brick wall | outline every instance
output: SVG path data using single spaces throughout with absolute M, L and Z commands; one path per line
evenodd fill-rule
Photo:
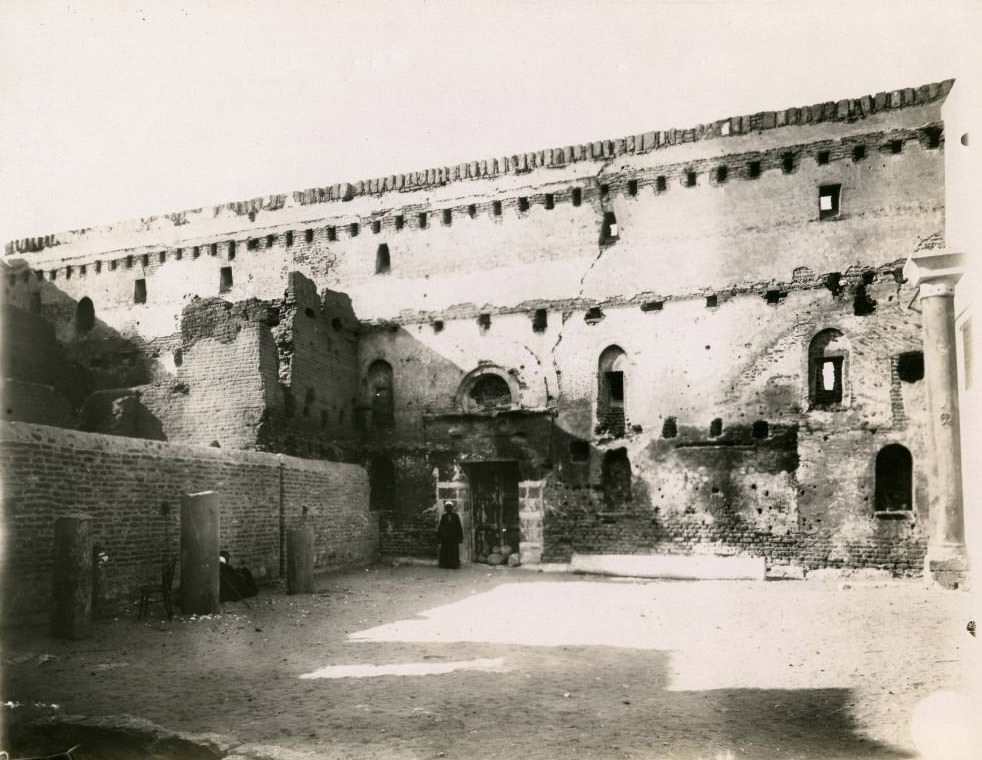
M 361 467 L 260 453 L 171 444 L 77 432 L 21 423 L 0 424 L 0 464 L 3 474 L 3 522 L 5 539 L 4 604 L 7 616 L 46 610 L 50 595 L 53 522 L 61 514 L 84 512 L 92 517 L 92 539 L 111 555 L 104 569 L 103 593 L 110 602 L 133 597 L 135 586 L 153 580 L 163 554 L 178 554 L 181 494 L 211 490 L 218 491 L 221 515 L 221 544 L 231 552 L 234 564 L 246 564 L 259 578 L 277 578 L 281 572 L 282 529 L 294 528 L 303 518 L 315 527 L 316 566 L 323 569 L 350 563 L 368 563 L 376 558 L 378 543 L 377 523 L 368 510 L 367 476 Z

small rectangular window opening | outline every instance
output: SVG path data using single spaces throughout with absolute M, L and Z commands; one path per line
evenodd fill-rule
M 841 403 L 842 399 L 842 392 L 843 384 L 842 379 L 843 357 L 827 357 L 818 364 L 816 382 L 815 404 L 818 406 Z
M 930 149 L 936 149 L 940 147 L 941 136 L 942 132 L 941 128 L 937 127 L 929 127 L 924 129 L 924 132 L 926 147 Z
M 135 304 L 145 304 L 147 300 L 147 291 L 145 279 L 137 279 L 134 284 L 134 294 L 133 299 Z
M 166 261 L 167 255 L 165 251 L 161 251 L 158 255 L 158 262 L 161 263 L 165 263 Z
M 783 298 L 787 296 L 786 292 L 774 289 L 766 291 L 765 298 L 767 303 L 773 305 L 779 304 Z
M 116 260 L 110 260 L 109 265 L 109 267 L 110 271 L 114 271 L 117 269 L 118 265 L 118 261 Z
M 432 324 L 433 329 L 434 333 L 439 333 L 443 331 L 444 327 L 444 322 L 441 320 L 435 320 Z
M 853 161 L 858 162 L 864 160 L 866 157 L 866 148 L 865 144 L 855 145 L 852 152 Z
M 476 215 L 476 211 L 477 209 L 476 204 L 469 204 L 467 208 L 469 218 L 474 218 Z
M 728 166 L 720 166 L 716 168 L 715 176 L 717 184 L 721 184 L 726 182 L 728 177 Z
M 663 310 L 664 301 L 649 301 L 641 304 L 641 311 L 643 312 L 658 311 Z
M 782 153 L 782 172 L 786 174 L 793 173 L 795 166 L 795 158 L 794 154 L 790 152 Z
M 102 272 L 102 262 L 100 261 L 96 261 L 95 264 L 95 271 L 97 274 Z
M 761 163 L 759 160 L 749 162 L 748 167 L 748 175 L 750 179 L 756 179 L 760 177 L 761 171 Z
M 696 172 L 690 170 L 685 173 L 685 187 L 692 187 L 696 186 Z
M 518 202 L 518 207 L 520 212 L 527 212 L 529 209 L 529 201 L 527 197 L 519 197 Z
M 149 254 L 143 254 L 141 257 L 141 265 L 145 268 L 149 266 L 149 262 L 150 258 Z
M 337 230 L 335 226 L 327 226 L 326 231 L 327 241 L 337 241 Z M 307 236 L 307 242 L 312 242 L 313 238 L 313 233 L 311 229 Z
M 622 371 L 609 371 L 604 373 L 604 377 L 607 393 L 607 398 L 611 406 L 623 407 L 624 397 L 624 375 Z
M 816 163 L 819 165 L 825 165 L 829 163 L 830 159 L 830 151 L 824 150 L 818 152 L 816 156 Z
M 452 209 L 443 209 L 442 212 L 442 221 L 443 225 L 448 226 L 452 225 Z
M 79 272 L 81 276 L 85 276 L 87 273 L 87 266 L 83 264 L 79 268 Z M 25 282 L 27 278 L 26 276 L 27 274 L 25 271 Z M 161 254 L 162 256 L 166 254 Z
M 125 260 L 126 262 L 126 267 L 127 269 L 132 268 L 134 263 L 134 259 L 132 255 L 128 255 Z
M 178 247 L 175 251 L 174 256 L 175 260 L 182 260 L 183 256 L 183 249 Z
M 218 244 L 213 242 L 210 246 L 209 252 L 211 256 L 217 256 L 218 250 Z
M 222 267 L 220 270 L 220 284 L 219 293 L 224 293 L 230 291 L 233 285 L 232 267 Z
M 381 220 L 373 220 L 371 224 L 371 229 L 373 234 L 379 234 L 381 230 Z
M 550 193 L 545 194 L 544 206 L 546 210 L 553 210 L 555 205 L 554 198 L 554 194 Z
M 712 308 L 717 307 L 718 303 L 718 296 L 714 294 L 706 297 L 706 300 L 705 304 L 707 308 Z
M 582 188 L 572 188 L 572 203 L 574 207 L 580 206 L 582 202 Z
M 491 315 L 486 313 L 479 315 L 478 320 L 478 325 L 482 334 L 483 334 L 489 330 L 491 325 Z
M 660 192 L 664 192 L 667 188 L 667 178 L 663 175 L 659 175 L 656 179 L 656 191 L 660 193 Z
M 275 235 L 269 233 L 266 237 L 266 248 L 272 248 L 274 244 L 275 239 Z
M 358 222 L 353 222 L 349 224 L 349 233 L 351 237 L 355 237 L 359 235 L 360 230 L 360 226 Z
M 631 196 L 637 196 L 639 184 L 637 179 L 630 179 L 627 184 L 628 194 Z
M 492 201 L 492 214 L 495 216 L 501 216 L 502 212 L 502 206 L 501 201 Z
M 428 217 L 426 212 L 420 212 L 418 215 L 418 225 L 420 229 L 426 229 L 428 221 Z
M 285 242 L 287 247 L 292 246 L 294 241 L 294 234 L 292 230 L 286 232 L 285 238 L 286 238 Z
M 192 259 L 196 259 L 200 257 L 200 246 L 194 246 L 192 250 Z
M 538 309 L 534 311 L 533 324 L 533 328 L 534 332 L 543 332 L 547 329 L 548 323 L 548 313 L 546 309 Z
M 600 185 L 600 193 L 602 197 L 607 197 L 609 193 L 609 184 L 604 183 Z
M 235 241 L 230 241 L 229 244 L 227 257 L 230 261 L 235 259 L 236 253 L 236 245 Z
M 66 266 L 66 271 L 65 273 L 66 279 L 71 279 L 73 271 L 73 268 L 70 266 Z M 11 279 L 10 285 L 15 285 L 15 279 L 11 274 L 10 281 Z
M 898 154 L 902 152 L 903 148 L 903 141 L 899 139 L 891 140 L 888 144 L 888 149 L 890 153 L 894 154 Z
M 305 239 L 306 243 L 312 243 L 314 239 L 314 230 L 309 228 L 305 230 Z M 329 235 L 329 239 L 333 239 Z M 328 230 L 333 229 L 332 227 Z
M 601 243 L 607 243 L 616 242 L 619 235 L 619 230 L 615 214 L 612 212 L 604 212 L 601 234 Z
M 402 214 L 395 216 L 395 228 L 397 231 L 403 229 L 405 222 L 405 218 Z
M 259 240 L 254 238 L 249 238 L 247 244 L 247 250 L 257 250 L 259 245 Z
M 839 214 L 840 204 L 840 196 L 841 184 L 821 186 L 819 189 L 819 219 L 822 220 L 835 217 Z
M 389 249 L 387 244 L 383 243 L 378 247 L 376 259 L 376 274 L 384 274 L 389 272 L 391 267 Z

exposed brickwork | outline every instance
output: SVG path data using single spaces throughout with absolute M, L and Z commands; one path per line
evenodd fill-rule
M 92 539 L 111 556 L 103 571 L 102 591 L 108 601 L 132 597 L 136 585 L 151 581 L 158 572 L 162 555 L 178 555 L 180 495 L 214 489 L 220 494 L 221 545 L 231 551 L 234 563 L 247 565 L 260 579 L 279 576 L 281 559 L 281 528 L 298 525 L 307 506 L 306 520 L 315 527 L 317 568 L 374 560 L 378 547 L 377 524 L 368 510 L 366 473 L 360 467 L 257 453 L 161 443 L 83 433 L 21 423 L 1 423 L 0 433 L 6 560 L 4 571 L 5 614 L 42 611 L 49 605 L 53 522 L 58 515 L 81 512 L 92 515 Z

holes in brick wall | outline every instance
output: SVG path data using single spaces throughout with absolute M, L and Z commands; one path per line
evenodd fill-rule
M 572 203 L 574 207 L 579 207 L 582 203 L 582 188 L 573 188 L 571 196 L 572 198 Z
M 752 426 L 752 437 L 759 440 L 765 439 L 769 437 L 769 423 L 765 420 L 756 420 Z
M 327 240 L 332 242 L 337 240 L 337 228 L 334 226 L 327 226 L 326 229 L 326 234 Z M 307 242 L 312 242 L 313 238 L 313 230 L 307 231 L 310 233 L 308 237 Z
M 183 256 L 183 249 L 181 248 L 177 248 L 174 253 L 174 258 L 178 261 L 182 260 Z
M 714 308 L 718 306 L 718 295 L 713 294 L 706 296 L 705 306 L 708 308 Z
M 616 242 L 619 236 L 619 230 L 616 217 L 613 211 L 604 212 L 601 230 L 600 241 L 601 245 L 610 244 Z
M 667 190 L 667 179 L 665 175 L 660 175 L 656 177 L 656 184 L 655 182 L 656 191 L 660 193 Z
M 830 151 L 824 150 L 820 151 L 816 154 L 816 163 L 819 165 L 827 165 L 830 161 Z
M 529 209 L 529 199 L 526 197 L 518 197 L 518 208 L 520 212 L 527 212 Z
M 358 222 L 353 222 L 349 224 L 349 233 L 350 237 L 357 237 L 360 232 L 360 226 Z
M 305 307 L 304 312 L 305 316 L 312 319 L 316 318 L 316 313 L 313 308 L 309 307 Z
M 247 250 L 258 250 L 259 244 L 259 240 L 255 238 L 250 238 L 247 242 Z
M 642 312 L 658 311 L 663 310 L 664 302 L 665 301 L 657 300 L 642 303 L 640 307 Z
M 910 451 L 900 444 L 889 444 L 878 452 L 875 464 L 875 480 L 874 511 L 880 512 L 912 511 L 913 494 L 912 459 Z
M 82 297 L 76 306 L 75 317 L 75 328 L 77 333 L 86 333 L 91 331 L 95 325 L 95 319 L 94 306 L 92 300 L 87 297 Z
M 678 434 L 677 421 L 674 416 L 669 416 L 664 419 L 661 434 L 662 438 L 668 439 L 677 437 Z
M 684 185 L 687 187 L 692 187 L 696 186 L 697 182 L 697 176 L 695 171 L 689 170 L 685 172 L 684 181 Z
M 377 274 L 384 274 L 389 272 L 391 268 L 390 254 L 389 249 L 387 244 L 383 243 L 378 246 L 376 257 L 375 272 Z
M 381 227 L 382 225 L 380 220 L 373 220 L 371 223 L 371 229 L 373 234 L 379 234 L 381 231 Z
M 600 184 L 600 194 L 602 198 L 606 198 L 609 194 L 610 185 L 606 183 Z
M 469 217 L 473 219 L 476 215 L 477 208 L 476 204 L 469 204 L 467 207 L 467 212 Z
M 96 261 L 95 264 L 95 271 L 97 274 L 101 273 L 102 269 L 102 262 L 100 261 Z
M 601 470 L 601 481 L 604 494 L 604 503 L 606 509 L 616 509 L 632 501 L 632 475 L 630 462 L 625 447 L 605 452 Z
M 150 258 L 149 254 L 142 254 L 141 257 L 141 264 L 144 268 L 148 267 L 150 262 Z
M 309 244 L 313 242 L 314 238 L 314 230 L 311 228 L 309 228 L 304 231 L 305 242 Z M 333 227 L 328 227 L 328 239 L 335 239 L 331 237 Z
M 218 252 L 218 244 L 216 243 L 212 243 L 209 248 L 210 248 L 209 252 L 210 256 L 217 256 Z
M 574 440 L 570 442 L 569 447 L 570 459 L 574 462 L 586 462 L 589 460 L 590 448 L 588 441 L 578 440 Z
M 236 245 L 235 241 L 230 241 L 228 245 L 227 260 L 231 261 L 235 259 L 236 255 Z
M 765 299 L 768 304 L 773 305 L 779 304 L 783 299 L 787 297 L 787 292 L 775 289 L 766 291 L 765 295 Z
M 146 279 L 137 279 L 134 284 L 134 289 L 133 302 L 136 304 L 145 304 L 147 300 L 147 294 Z
M 274 244 L 275 240 L 275 235 L 269 233 L 266 237 L 266 248 L 272 248 Z
M 628 195 L 632 196 L 636 196 L 638 194 L 639 184 L 637 179 L 630 179 L 627 184 L 627 189 Z
M 439 333 L 443 331 L 444 327 L 444 322 L 441 320 L 436 320 L 432 322 L 432 328 L 434 333 Z
M 114 259 L 115 260 L 110 260 L 109 265 L 110 272 L 111 271 L 115 271 L 118 267 L 118 261 Z
M 760 177 L 761 173 L 761 161 L 757 160 L 748 163 L 748 177 L 751 179 L 756 179 Z
M 836 184 L 834 185 L 824 185 L 819 187 L 819 219 L 824 220 L 836 217 L 840 211 L 840 197 L 841 185 Z
M 902 382 L 913 383 L 919 381 L 924 378 L 924 356 L 922 351 L 913 351 L 902 353 L 898 356 L 897 365 L 898 376 Z
M 925 147 L 931 149 L 935 149 L 939 148 L 941 144 L 942 130 L 940 127 L 927 127 L 922 130 L 923 139 Z
M 852 154 L 852 158 L 854 162 L 860 162 L 866 158 L 866 146 L 863 144 L 853 146 Z
M 65 271 L 65 276 L 66 280 L 72 278 L 73 270 L 72 266 L 66 266 Z M 13 275 L 10 275 L 9 279 L 9 283 L 12 287 L 15 283 L 15 279 Z
M 501 216 L 502 212 L 502 205 L 501 201 L 492 201 L 492 212 L 493 216 Z
M 334 316 L 331 320 L 331 324 L 332 328 L 336 331 L 340 331 L 343 326 L 341 320 Z
M 875 312 L 877 305 L 876 300 L 872 298 L 867 288 L 868 283 L 865 281 L 857 284 L 853 301 L 854 314 L 857 316 L 869 316 Z
M 285 242 L 287 247 L 292 246 L 294 241 L 294 232 L 292 230 L 285 232 Z
M 405 216 L 401 215 L 396 215 L 395 220 L 395 229 L 398 231 L 403 229 L 405 225 Z
M 134 258 L 132 255 L 128 255 L 125 259 L 126 268 L 129 269 L 133 267 L 134 263 Z
M 182 348 L 176 348 L 173 353 L 173 360 L 175 367 L 180 367 L 183 363 L 183 352 Z
M 477 322 L 479 328 L 482 335 L 486 333 L 490 329 L 491 325 L 491 315 L 486 313 L 478 315 Z
M 546 193 L 544 201 L 544 205 L 546 210 L 553 210 L 555 206 L 555 197 L 553 193 Z
M 428 222 L 428 216 L 426 212 L 419 212 L 417 216 L 418 224 L 419 229 L 426 229 Z
M 597 324 L 605 318 L 605 314 L 600 307 L 592 307 L 587 310 L 584 316 L 584 320 L 587 324 L 592 325 Z
M 710 422 L 709 433 L 709 437 L 719 437 L 722 433 L 723 427 L 723 423 L 721 418 L 715 418 Z
M 715 172 L 715 179 L 718 184 L 721 184 L 726 182 L 728 178 L 728 167 L 724 165 L 716 167 Z
M 792 173 L 795 169 L 795 154 L 792 152 L 786 152 L 782 154 L 781 159 L 782 172 L 786 174 Z
M 192 259 L 196 259 L 200 257 L 200 246 L 194 246 L 192 249 Z
M 165 251 L 161 251 L 158 255 L 158 262 L 162 264 L 166 262 L 167 256 L 166 252 Z
M 548 311 L 545 309 L 536 309 L 534 313 L 532 325 L 534 332 L 540 333 L 546 331 L 548 324 Z
M 444 226 L 450 226 L 452 223 L 452 209 L 442 209 L 442 222 Z
M 220 282 L 219 293 L 225 293 L 230 291 L 233 285 L 233 278 L 232 267 L 222 267 L 220 270 Z

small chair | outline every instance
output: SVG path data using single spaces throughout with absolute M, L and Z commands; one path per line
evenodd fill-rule
M 173 581 L 176 569 L 177 557 L 164 561 L 161 571 L 161 582 L 157 584 L 146 584 L 140 586 L 140 601 L 138 611 L 138 620 L 148 615 L 150 603 L 158 594 L 161 598 L 169 621 L 173 616 L 172 593 Z

